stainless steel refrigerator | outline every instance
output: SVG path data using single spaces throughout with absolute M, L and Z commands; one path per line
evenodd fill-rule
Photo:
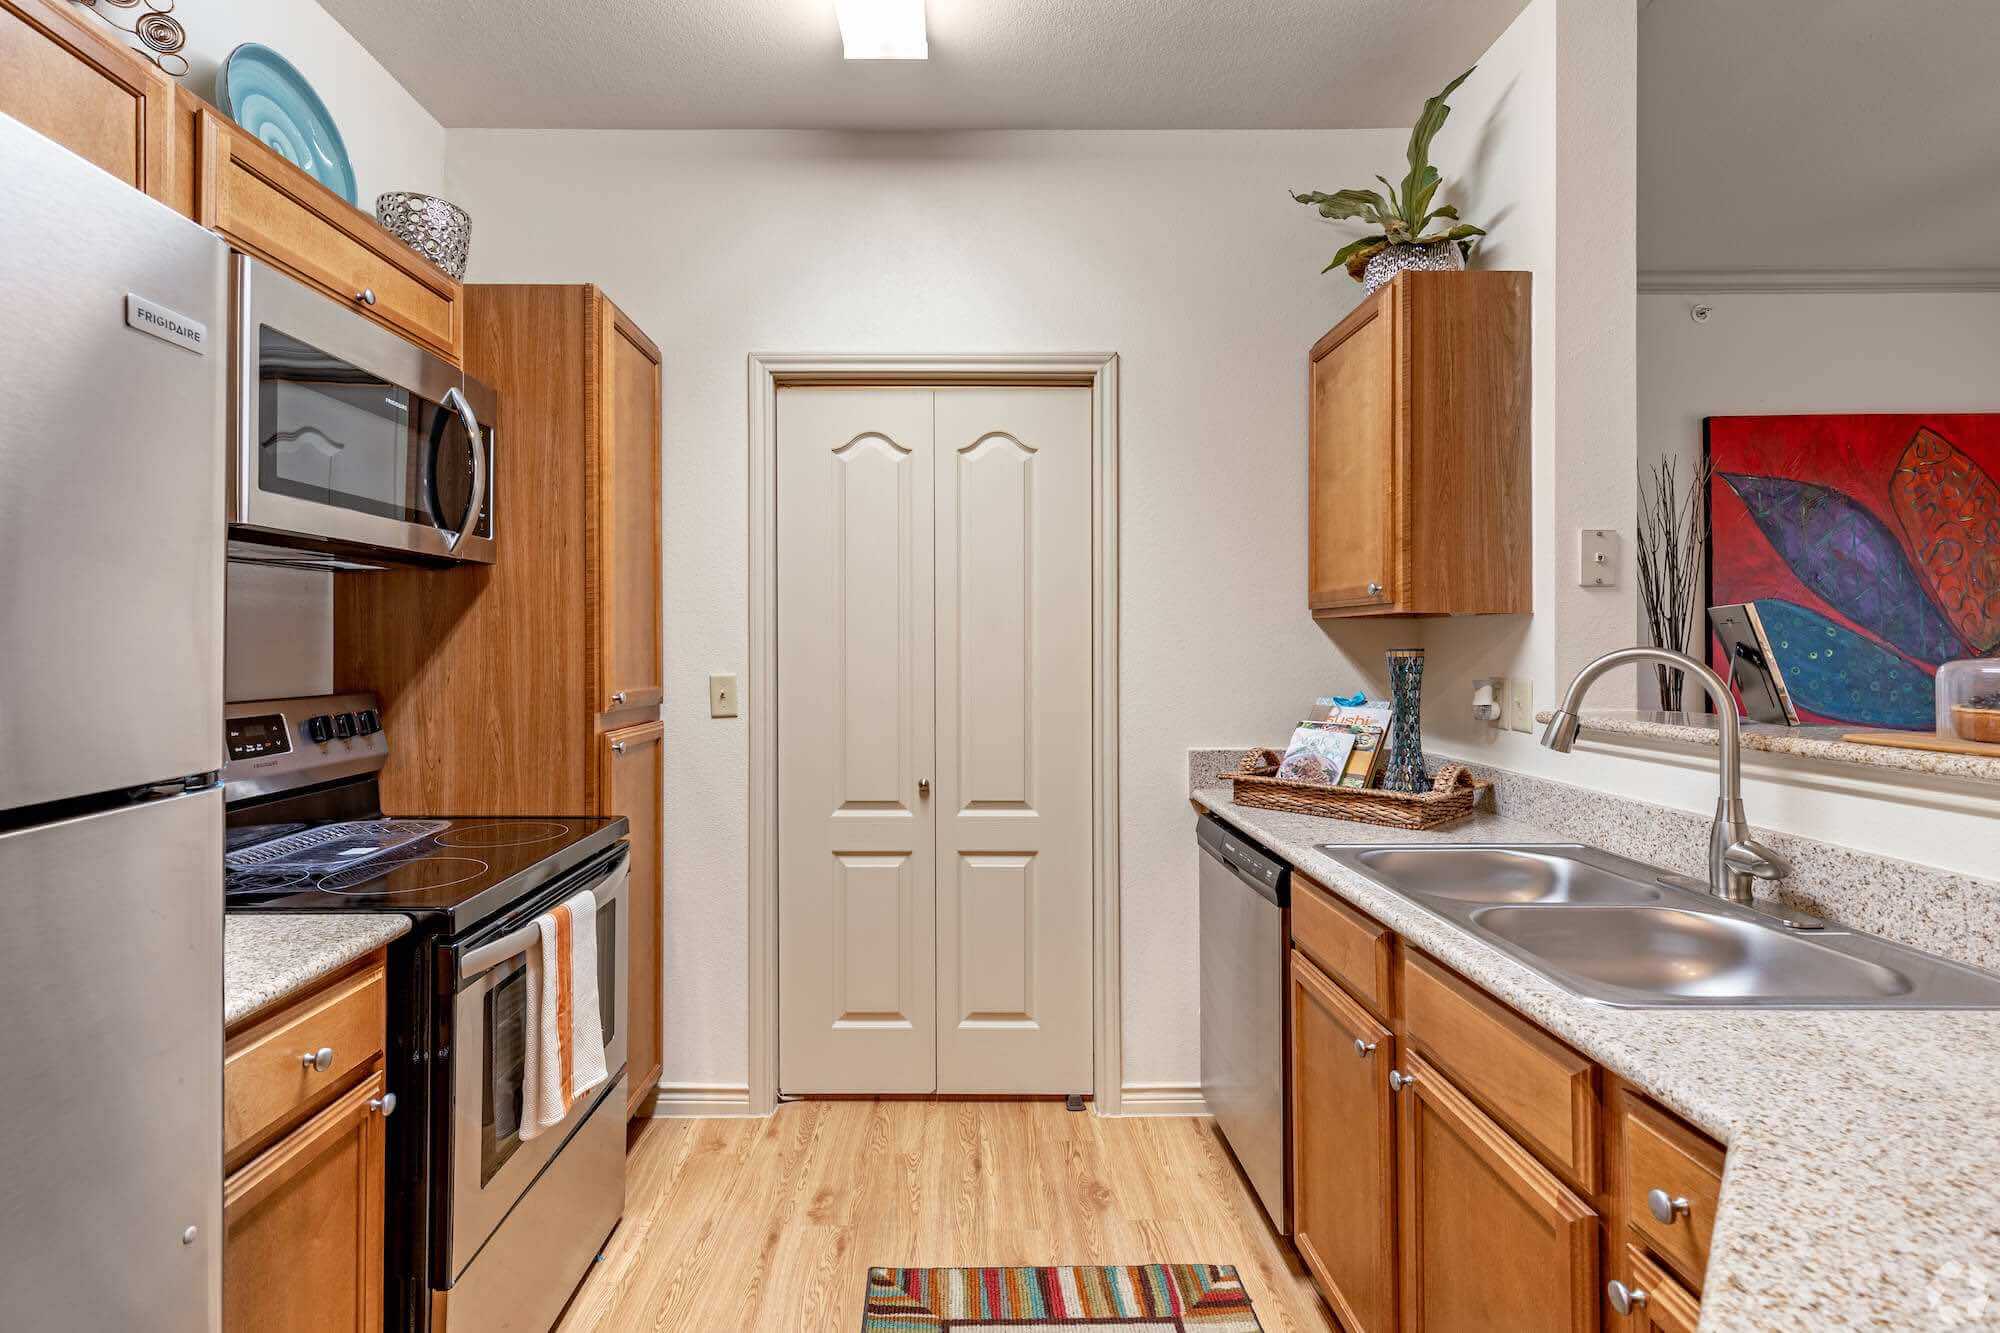
M 227 320 L 225 248 L 218 238 L 13 120 L 0 114 L 0 1127 L 0 1326 L 27 1329 L 215 1331 L 220 1328 L 222 969 L 222 661 Z

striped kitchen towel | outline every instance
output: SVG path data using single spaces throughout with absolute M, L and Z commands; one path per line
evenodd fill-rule
M 528 948 L 525 1059 L 520 1137 L 524 1142 L 563 1122 L 576 1100 L 607 1079 L 598 989 L 596 909 L 594 895 L 586 889 L 538 918 L 539 946 Z

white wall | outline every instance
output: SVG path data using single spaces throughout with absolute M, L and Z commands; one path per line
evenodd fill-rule
M 597 280 L 662 344 L 666 363 L 665 487 L 667 705 L 666 1080 L 739 1084 L 746 1078 L 745 885 L 747 748 L 744 723 L 707 717 L 704 676 L 744 668 L 747 649 L 747 354 L 753 351 L 883 353 L 1115 351 L 1122 357 L 1122 828 L 1126 1079 L 1187 1084 L 1198 1079 L 1196 892 L 1185 770 L 1187 747 L 1285 736 L 1311 698 L 1358 675 L 1303 610 L 1305 351 L 1358 297 L 1345 275 L 1317 276 L 1343 236 L 1288 200 L 1286 188 L 1340 188 L 1400 160 L 1404 133 L 1102 133 L 873 136 L 803 133 L 453 131 L 447 189 L 475 215 L 474 280 Z M 1342 640 L 1376 674 L 1389 630 Z
M 186 29 L 190 71 L 184 81 L 193 91 L 212 99 L 217 67 L 238 44 L 255 41 L 272 48 L 298 68 L 325 102 L 345 142 L 354 167 L 360 208 L 371 213 L 376 195 L 389 190 L 440 191 L 445 153 L 445 130 L 394 77 L 314 0 L 177 0 L 172 14 Z M 126 24 L 145 9 L 116 9 L 106 5 L 106 12 Z

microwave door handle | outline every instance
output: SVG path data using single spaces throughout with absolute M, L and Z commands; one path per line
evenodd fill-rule
M 478 419 L 467 399 L 457 386 L 452 386 L 444 394 L 444 405 L 457 413 L 468 435 L 472 464 L 472 485 L 464 517 L 457 530 L 448 534 L 447 551 L 453 551 L 468 531 L 473 527 L 485 502 L 488 480 L 484 444 Z

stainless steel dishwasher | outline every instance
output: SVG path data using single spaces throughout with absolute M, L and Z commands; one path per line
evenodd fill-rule
M 1286 913 L 1289 906 L 1290 867 L 1210 815 L 1197 820 L 1200 871 L 1201 1081 L 1205 1101 L 1274 1226 L 1282 1234 L 1290 1233 L 1285 1156 L 1287 1103 L 1284 1073 L 1286 1029 Z

